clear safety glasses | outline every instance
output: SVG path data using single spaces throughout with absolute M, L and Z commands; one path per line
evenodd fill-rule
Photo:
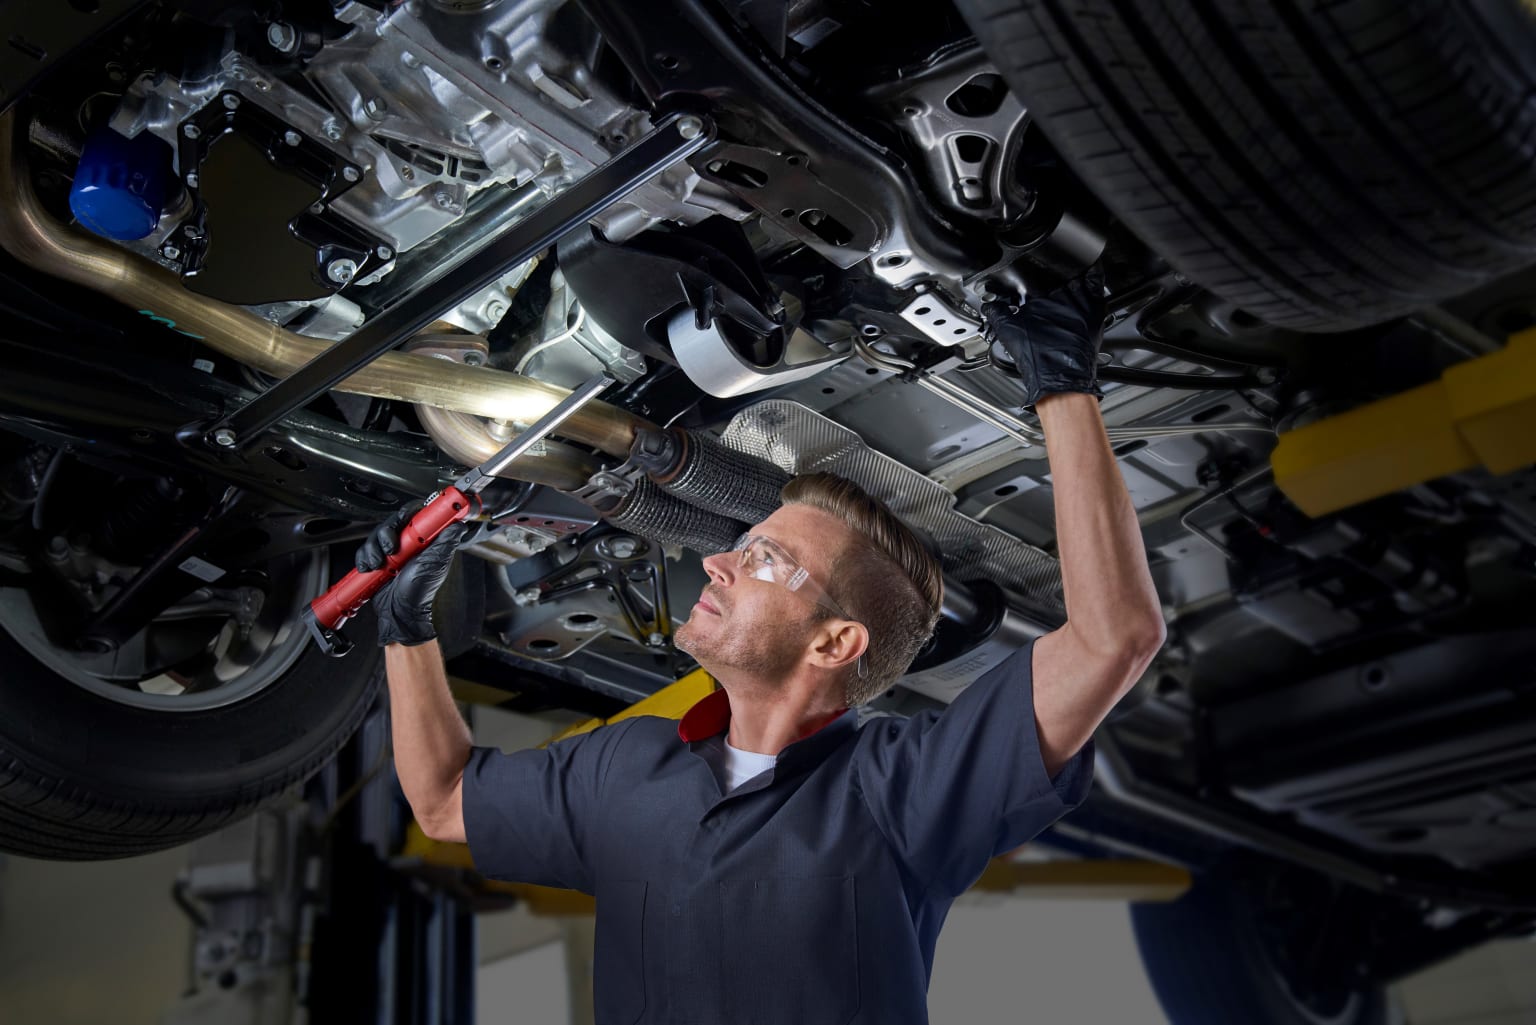
M 759 579 L 777 583 L 789 590 L 803 594 L 842 618 L 852 620 L 851 616 L 827 594 L 825 590 L 811 578 L 809 572 L 773 541 L 763 536 L 747 534 L 738 539 L 733 549 L 741 553 L 739 567 L 746 575 Z

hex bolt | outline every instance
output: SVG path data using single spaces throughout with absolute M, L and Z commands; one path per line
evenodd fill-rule
M 615 558 L 626 559 L 633 557 L 638 550 L 638 544 L 633 538 L 625 537 L 616 537 L 609 542 L 609 550 Z
M 382 245 L 377 246 L 375 252 L 378 258 L 386 261 L 392 259 L 394 255 L 394 251 L 389 245 Z
M 231 93 L 225 93 L 222 98 L 222 103 L 225 108 L 229 110 L 236 110 L 241 104 L 241 99 L 238 95 Z
M 327 117 L 321 125 L 321 133 L 330 141 L 335 142 L 340 141 L 343 136 L 343 128 L 337 119 L 333 117 Z
M 199 185 L 199 177 L 197 172 L 187 172 L 185 179 L 187 185 L 192 188 L 197 188 Z
M 648 638 L 648 644 L 653 647 L 660 647 L 664 645 L 666 638 L 661 632 L 651 632 Z
M 360 169 L 351 165 L 346 165 L 342 171 L 342 176 L 346 181 L 355 183 L 362 177 Z
M 483 354 L 476 350 L 469 350 L 464 352 L 463 357 L 463 364 L 470 366 L 481 366 L 484 362 L 485 358 Z
M 180 248 L 172 244 L 167 244 L 162 247 L 161 252 L 166 259 L 173 260 L 177 260 L 181 254 Z
M 434 201 L 438 207 L 446 210 L 451 209 L 454 205 L 454 201 L 451 194 L 448 190 L 440 188 L 434 192 Z
M 318 215 L 325 212 L 325 203 L 318 201 L 309 206 L 308 210 L 311 214 Z
M 219 428 L 212 433 L 212 438 L 217 445 L 227 448 L 232 447 L 236 444 L 237 437 L 234 431 L 228 428 Z
M 698 117 L 689 115 L 680 118 L 677 124 L 677 132 L 684 140 L 692 140 L 703 133 L 703 121 Z
M 297 31 L 291 24 L 280 21 L 274 21 L 268 25 L 266 35 L 267 40 L 274 50 L 284 54 L 290 54 L 298 50 L 299 35 Z
M 384 100 L 378 97 L 369 96 L 364 102 L 363 106 L 365 114 L 371 119 L 376 120 L 382 120 L 387 110 L 387 105 Z
M 283 141 L 287 146 L 294 147 L 299 146 L 302 141 L 302 137 L 297 131 L 291 130 L 286 130 L 283 135 Z
M 346 284 L 352 280 L 358 269 L 357 263 L 349 258 L 338 258 L 328 264 L 326 270 L 327 276 L 330 280 L 339 284 Z
M 189 123 L 183 126 L 182 133 L 186 138 L 194 140 L 200 138 L 201 132 L 197 125 Z

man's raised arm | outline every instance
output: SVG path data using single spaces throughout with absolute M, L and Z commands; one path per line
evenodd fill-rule
M 993 331 L 1017 364 L 1029 404 L 1034 404 L 1044 430 L 1053 484 L 1058 546 L 1067 614 L 1067 623 L 1035 643 L 1032 661 L 1036 720 L 1043 760 L 1052 775 L 1085 744 L 1099 723 L 1142 674 L 1165 639 L 1165 628 L 1134 509 L 1106 434 L 1097 402 L 1096 369 L 1104 315 L 1102 276 L 1095 267 L 1081 278 L 1028 302 L 1017 313 L 989 306 L 986 312 Z
M 462 798 L 463 775 L 472 750 L 472 735 L 453 701 L 431 619 L 432 602 L 450 567 L 455 550 L 468 530 L 464 524 L 451 524 L 374 599 L 389 688 L 393 753 L 399 781 L 417 822 L 430 837 L 441 841 L 466 842 Z M 406 507 L 380 526 L 359 549 L 356 567 L 364 572 L 379 568 L 397 550 L 400 531 L 415 509 Z
M 472 737 L 451 696 L 438 644 L 434 641 L 414 646 L 390 644 L 385 651 L 390 701 L 394 759 L 399 782 L 422 830 L 435 840 L 466 843 L 462 798 L 463 774 L 472 750 Z

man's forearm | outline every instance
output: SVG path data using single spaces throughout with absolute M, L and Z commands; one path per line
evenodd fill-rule
M 391 644 L 385 647 L 386 670 L 390 695 L 394 757 L 401 786 L 419 822 L 430 831 L 431 823 L 459 785 L 471 751 L 472 737 L 451 696 L 437 641 L 416 645 Z
M 1045 433 L 1054 491 L 1058 545 L 1069 626 L 1088 650 L 1109 654 L 1129 648 L 1144 652 L 1161 644 L 1164 630 L 1159 601 L 1150 574 L 1136 513 L 1104 430 L 1096 399 L 1086 394 L 1070 393 L 1047 396 L 1036 407 Z

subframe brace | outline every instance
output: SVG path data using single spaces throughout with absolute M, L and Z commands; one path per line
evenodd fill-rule
M 441 315 L 621 200 L 671 166 L 710 143 L 714 125 L 704 116 L 673 114 L 659 121 L 658 127 L 514 225 L 505 235 L 462 259 L 450 271 L 376 316 L 355 333 L 340 341 L 247 404 L 199 431 L 212 445 L 243 448 L 255 443 L 265 430 L 296 409 L 302 407 L 422 329 Z

